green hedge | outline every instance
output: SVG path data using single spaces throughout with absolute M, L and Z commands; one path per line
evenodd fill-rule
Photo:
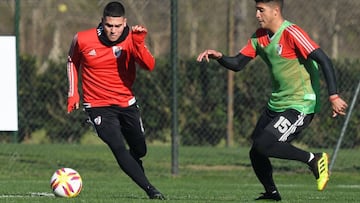
M 19 131 L 16 136 L 19 142 L 32 138 L 32 134 L 39 129 L 44 130 L 52 142 L 77 143 L 85 133 L 93 129 L 85 121 L 87 117 L 85 113 L 80 110 L 70 114 L 66 114 L 67 86 L 66 66 L 65 62 L 58 63 L 50 62 L 44 72 L 38 73 L 39 68 L 34 57 L 22 56 L 20 60 L 18 93 L 19 113 Z M 217 145 L 226 139 L 227 107 L 227 70 L 221 67 L 217 62 L 203 63 L 197 63 L 195 59 L 180 60 L 177 72 L 178 116 L 178 123 L 181 145 Z M 157 59 L 156 67 L 153 72 L 139 70 L 134 88 L 141 110 L 146 132 L 150 141 L 170 142 L 172 119 L 173 83 L 172 68 L 168 59 Z M 249 136 L 261 111 L 265 106 L 271 90 L 270 80 L 268 70 L 262 61 L 254 60 L 243 70 L 235 74 L 234 99 L 234 142 L 240 145 L 249 143 Z M 330 107 L 327 99 L 326 84 L 322 79 L 322 97 L 323 109 L 313 122 L 300 141 L 304 144 L 314 147 L 333 146 L 337 141 L 344 119 L 340 118 L 334 121 L 330 116 Z M 360 60 L 340 60 L 334 62 L 337 72 L 338 82 L 341 93 L 350 105 L 360 74 Z M 351 148 L 359 146 L 360 138 L 359 132 L 360 120 L 360 113 L 357 105 L 354 110 L 344 143 L 346 147 Z M 3 142 L 11 142 L 9 138 L 14 133 L 2 132 L 0 137 Z M 334 124 L 339 125 L 334 130 Z

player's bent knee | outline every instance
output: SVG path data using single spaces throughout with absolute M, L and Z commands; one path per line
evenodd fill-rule
M 137 158 L 141 158 L 145 156 L 147 153 L 147 148 L 145 144 L 144 145 L 140 145 L 133 147 L 130 149 L 130 153 Z

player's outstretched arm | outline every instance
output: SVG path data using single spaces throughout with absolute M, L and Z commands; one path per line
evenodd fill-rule
M 225 56 L 220 52 L 213 50 L 205 50 L 204 52 L 200 53 L 200 54 L 197 59 L 198 62 L 200 62 L 204 59 L 207 61 L 209 61 L 209 59 L 216 59 L 220 65 L 221 64 L 224 67 L 230 70 L 234 71 L 238 71 L 242 70 L 249 61 L 253 58 L 249 57 L 248 57 L 240 53 L 235 56 Z

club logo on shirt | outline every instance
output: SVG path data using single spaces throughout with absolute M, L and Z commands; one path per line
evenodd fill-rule
M 280 55 L 282 54 L 283 49 L 283 45 L 279 44 L 278 43 L 276 47 L 277 51 L 277 54 Z
M 121 54 L 122 48 L 123 47 L 113 46 L 112 48 L 114 56 L 117 58 L 119 58 Z

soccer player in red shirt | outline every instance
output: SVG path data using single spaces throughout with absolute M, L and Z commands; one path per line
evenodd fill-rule
M 120 167 L 134 182 L 146 192 L 150 199 L 165 199 L 163 195 L 151 184 L 145 174 L 141 159 L 146 155 L 147 149 L 140 113 L 132 88 L 136 75 L 136 63 L 144 69 L 151 71 L 154 70 L 155 60 L 145 45 L 145 39 L 147 32 L 147 28 L 137 25 L 130 27 L 127 24 L 127 20 L 124 16 L 125 10 L 122 4 L 118 2 L 110 2 L 105 7 L 103 13 L 102 22 L 95 28 L 79 32 L 75 35 L 69 51 L 67 67 L 69 84 L 68 95 L 68 113 L 79 108 L 79 102 L 80 98 L 78 88 L 79 73 L 81 74 L 82 82 L 83 104 L 91 122 L 94 126 L 99 137 L 109 146 L 117 161 Z M 125 139 L 130 149 L 126 149 Z
M 323 191 L 329 179 L 328 166 L 328 157 L 326 153 L 314 153 L 303 150 L 291 144 L 301 131 L 309 125 L 314 116 L 319 110 L 319 65 L 325 76 L 328 88 L 329 100 L 332 106 L 333 117 L 340 115 L 345 115 L 347 104 L 338 94 L 333 66 L 329 58 L 315 42 L 298 26 L 284 19 L 282 15 L 283 0 L 256 0 L 256 17 L 261 27 L 252 35 L 245 47 L 241 49 L 236 56 L 228 57 L 215 50 L 206 50 L 198 55 L 197 61 L 215 59 L 225 68 L 235 71 L 240 71 L 251 60 L 259 55 L 267 65 L 270 71 L 272 82 L 272 93 L 266 108 L 260 117 L 251 136 L 253 141 L 250 153 L 250 159 L 255 173 L 265 190 L 256 200 L 268 199 L 279 201 L 281 197 L 273 179 L 272 166 L 269 158 L 276 158 L 301 161 L 310 167 L 317 181 L 317 189 Z

